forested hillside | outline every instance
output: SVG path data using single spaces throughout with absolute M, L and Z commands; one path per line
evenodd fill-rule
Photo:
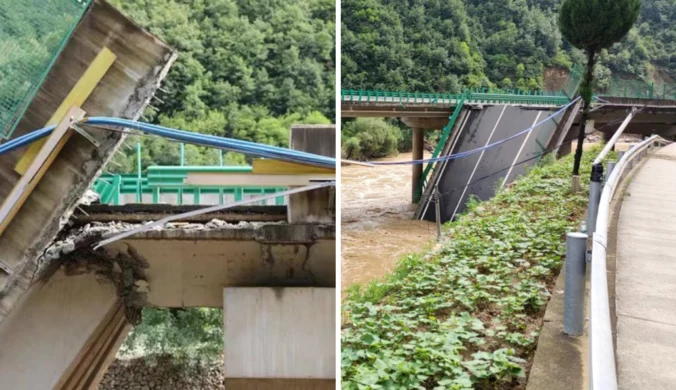
M 335 2 L 331 0 L 305 0 L 300 2 L 289 0 L 111 0 L 114 4 L 136 22 L 178 50 L 179 57 L 142 119 L 170 127 L 282 146 L 287 146 L 289 127 L 295 123 L 332 123 L 335 116 Z M 145 308 L 142 322 L 128 337 L 122 349 L 124 354 L 149 356 L 170 355 L 176 359 L 189 362 L 219 360 L 222 352 L 222 311 L 202 308 L 178 309 L 173 310 Z M 142 165 L 179 165 L 179 144 L 159 138 L 137 137 L 126 141 L 128 145 L 138 141 L 143 143 Z M 218 150 L 186 145 L 186 163 L 195 165 L 218 164 Z M 123 147 L 107 170 L 128 172 L 135 170 L 135 149 Z M 243 155 L 227 153 L 226 163 L 245 163 Z
M 287 144 L 289 126 L 294 123 L 332 123 L 335 113 L 335 4 L 333 0 L 308 0 L 300 2 L 285 0 L 115 0 L 111 1 L 136 22 L 178 50 L 179 57 L 152 103 L 143 119 L 171 127 L 282 146 Z M 178 144 L 159 139 L 143 137 L 143 165 L 159 164 L 178 165 Z M 214 164 L 218 162 L 216 151 L 188 145 L 186 152 L 187 164 Z M 109 169 L 119 171 L 129 171 L 135 167 L 133 151 L 121 148 L 132 155 L 126 158 L 119 155 Z M 228 155 L 229 162 L 243 162 L 243 156 Z
M 369 89 L 438 92 L 457 92 L 462 87 L 489 87 L 533 89 L 543 89 L 543 76 L 547 68 L 555 67 L 568 68 L 574 63 L 584 64 L 585 59 L 580 52 L 563 40 L 558 28 L 557 17 L 562 0 L 342 0 L 342 87 L 350 89 Z M 604 88 L 612 76 L 624 78 L 631 77 L 660 83 L 676 76 L 676 0 L 643 0 L 641 15 L 635 26 L 623 41 L 602 53 L 596 72 L 600 89 Z

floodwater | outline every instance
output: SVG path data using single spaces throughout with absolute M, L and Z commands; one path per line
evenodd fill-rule
M 411 203 L 411 165 L 403 165 L 371 167 L 351 165 L 341 167 L 341 201 L 342 245 L 341 288 L 344 289 L 354 284 L 363 284 L 385 275 L 393 270 L 398 260 L 407 254 L 419 252 L 430 247 L 435 242 L 436 228 L 432 222 L 412 220 L 416 205 Z M 411 153 L 402 153 L 395 157 L 382 159 L 378 161 L 404 161 L 412 159 Z M 431 156 L 426 152 L 426 158 Z

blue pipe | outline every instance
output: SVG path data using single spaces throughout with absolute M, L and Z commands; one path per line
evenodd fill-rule
M 336 168 L 336 159 L 304 152 L 244 141 L 172 129 L 160 126 L 118 118 L 97 117 L 86 118 L 80 123 L 85 124 L 134 128 L 144 132 L 179 141 L 213 147 L 251 155 L 330 168 Z M 0 145 L 0 155 L 26 145 L 51 133 L 56 126 L 49 126 L 13 139 L 4 144 Z
M 146 133 L 157 135 L 176 140 L 224 149 L 256 156 L 267 157 L 296 162 L 332 168 L 336 167 L 336 159 L 304 152 L 255 143 L 247 141 L 235 140 L 230 138 L 220 137 L 203 134 L 177 130 L 155 125 L 123 119 L 100 117 L 90 117 L 83 120 L 83 124 L 111 126 L 117 126 L 137 129 Z

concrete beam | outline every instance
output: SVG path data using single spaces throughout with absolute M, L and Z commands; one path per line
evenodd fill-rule
M 71 222 L 75 227 L 82 226 L 94 222 L 114 222 L 141 223 L 152 220 L 158 220 L 168 216 L 206 208 L 210 206 L 194 205 L 139 204 L 133 204 L 117 206 L 113 205 L 94 204 L 87 206 L 80 206 L 74 213 Z M 177 222 L 207 223 L 215 219 L 228 223 L 251 222 L 285 222 L 287 218 L 287 206 L 265 206 L 253 205 L 251 206 L 241 206 L 215 212 L 203 214 L 183 219 Z
M 323 188 L 320 189 L 292 195 L 289 198 L 288 213 L 289 223 L 335 223 L 335 188 Z M 290 148 L 296 150 L 307 152 L 329 157 L 336 157 L 336 132 L 335 125 L 295 125 L 291 127 L 290 138 Z
M 72 123 L 83 118 L 86 113 L 77 107 L 71 107 L 66 112 L 48 138 L 42 142 L 36 153 L 23 155 L 27 162 L 25 165 L 19 164 L 23 173 L 23 175 L 6 198 L 0 207 L 0 236 L 10 224 L 13 218 L 23 205 L 62 149 L 71 134 L 70 127 Z
M 103 47 L 97 55 L 59 107 L 46 124 L 47 125 L 55 125 L 67 116 L 67 111 L 73 107 L 81 107 L 88 98 L 115 61 L 117 56 L 111 51 L 107 47 Z M 22 175 L 24 175 L 32 161 L 33 161 L 44 144 L 45 139 L 37 141 L 30 145 L 26 152 L 21 158 L 15 167 L 15 171 Z
M 402 117 L 401 120 L 408 126 L 415 129 L 430 130 L 441 130 L 450 122 L 448 117 L 435 118 L 415 117 Z
M 163 307 L 222 307 L 222 288 L 234 286 L 301 287 L 309 286 L 320 287 L 335 287 L 335 226 L 270 224 L 246 224 L 241 225 L 231 225 L 216 229 L 197 229 L 191 228 L 143 232 L 133 238 L 113 243 L 106 247 L 107 254 L 113 258 L 119 253 L 132 252 L 148 266 L 144 271 L 150 290 L 147 295 L 148 304 Z
M 96 56 L 105 46 L 118 57 L 81 108 L 90 115 L 138 118 L 176 57 L 176 53 L 164 43 L 140 28 L 104 0 L 94 0 L 43 83 L 14 132 L 15 138 L 44 126 L 54 114 Z M 54 239 L 61 228 L 60 221 L 69 217 L 84 192 L 89 188 L 97 174 L 111 157 L 124 137 L 119 133 L 92 129 L 88 131 L 98 143 L 98 147 L 83 137 L 71 137 L 14 218 L 11 226 L 0 237 L 0 280 L 0 323 L 31 283 L 37 265 L 36 259 Z M 13 168 L 22 156 L 22 150 L 0 156 L 0 202 L 4 201 L 21 177 Z
M 335 342 L 335 289 L 305 288 L 225 288 L 223 292 L 225 353 L 224 360 L 225 387 L 230 390 L 237 389 L 335 389 L 335 366 L 336 353 Z

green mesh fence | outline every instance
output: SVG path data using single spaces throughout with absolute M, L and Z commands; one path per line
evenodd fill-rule
M 671 100 L 676 99 L 676 86 L 667 83 L 659 84 L 642 80 L 629 80 L 613 78 L 606 89 L 602 91 L 599 91 L 599 94 L 616 97 L 655 99 Z
M 576 63 L 572 68 L 567 80 L 562 89 L 562 91 L 570 100 L 575 96 L 582 81 L 583 76 L 580 66 L 579 68 Z
M 77 25 L 91 0 L 0 0 L 0 138 L 8 138 L 27 108 L 63 48 Z
M 642 80 L 634 80 L 612 79 L 605 91 L 598 91 L 609 96 L 617 97 L 638 98 L 651 98 L 655 97 L 654 84 L 648 83 Z

